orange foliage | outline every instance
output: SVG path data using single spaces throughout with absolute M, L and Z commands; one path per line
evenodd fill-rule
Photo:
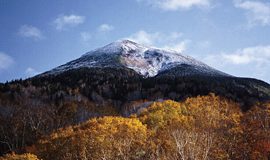
M 156 102 L 144 109 L 139 113 L 128 118 L 118 117 L 112 117 L 94 118 L 81 124 L 61 129 L 42 139 L 36 144 L 28 149 L 29 152 L 34 153 L 44 159 L 63 159 L 67 160 L 76 159 L 157 159 L 180 159 L 184 160 L 195 159 L 201 160 L 212 159 L 267 159 L 270 155 L 270 103 L 266 104 L 259 104 L 245 113 L 240 110 L 240 105 L 230 100 L 211 94 L 207 96 L 200 96 L 193 98 L 189 98 L 182 102 L 176 102 L 171 100 L 167 100 L 162 102 Z M 76 108 L 69 104 L 69 109 L 64 116 L 68 116 Z
M 36 155 L 31 154 L 27 153 L 25 154 L 20 155 L 14 154 L 8 154 L 2 157 L 0 157 L 0 160 L 39 160 Z
M 140 114 L 137 117 L 150 128 L 154 133 L 151 140 L 154 141 L 156 145 L 156 152 L 165 153 L 165 157 L 172 159 L 176 159 L 178 158 L 183 159 L 183 157 L 179 157 L 179 153 L 177 153 L 176 140 L 172 133 L 178 132 L 180 131 L 181 135 L 188 141 L 195 141 L 188 136 L 186 136 L 181 133 L 189 133 L 189 135 L 193 135 L 197 139 L 203 136 L 209 138 L 208 140 L 211 140 L 211 146 L 207 145 L 211 149 L 211 153 L 207 154 L 215 159 L 242 157 L 238 155 L 234 155 L 231 150 L 235 150 L 241 141 L 243 131 L 241 124 L 242 113 L 238 104 L 223 98 L 211 94 L 207 96 L 199 96 L 195 98 L 189 98 L 183 102 L 177 102 L 169 100 L 162 102 L 158 102 L 154 103 Z M 203 151 L 196 151 L 196 154 L 200 154 L 200 157 L 203 157 L 205 150 Z M 205 148 L 205 144 L 200 143 L 201 149 Z M 239 138 L 239 142 L 235 140 Z
M 106 159 L 122 159 L 125 157 L 132 157 L 135 159 L 140 159 L 145 153 L 145 145 L 147 137 L 147 130 L 146 126 L 142 124 L 139 120 L 133 118 L 111 117 L 106 117 L 102 118 L 95 118 L 87 122 L 80 125 L 74 127 L 70 127 L 62 129 L 52 134 L 48 137 L 41 140 L 36 146 L 38 155 L 45 159 L 99 159 L 100 157 Z
M 270 103 L 265 103 L 267 104 L 259 104 L 255 106 L 245 114 L 245 116 L 243 119 L 243 124 L 246 134 L 247 140 L 248 145 L 249 143 L 249 148 L 251 156 L 254 157 L 251 159 L 256 159 L 259 157 L 260 159 L 264 159 L 266 160 L 270 158 Z

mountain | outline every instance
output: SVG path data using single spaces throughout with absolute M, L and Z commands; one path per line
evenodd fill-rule
M 100 103 L 109 100 L 122 105 L 128 102 L 137 100 L 146 99 L 153 101 L 160 99 L 169 99 L 180 100 L 192 96 L 203 95 L 214 93 L 232 99 L 243 104 L 244 108 L 249 108 L 249 106 L 259 101 L 270 100 L 270 85 L 262 81 L 254 79 L 236 77 L 217 70 L 191 57 L 187 56 L 175 51 L 149 47 L 127 40 L 123 40 L 114 42 L 105 46 L 89 52 L 77 59 L 55 68 L 49 71 L 29 79 L 31 83 L 37 86 L 41 86 L 45 84 L 56 84 L 64 88 L 68 87 L 80 89 L 80 93 L 87 97 L 92 101 Z
M 153 77 L 163 72 L 167 72 L 172 69 L 177 68 L 181 72 L 177 72 L 177 76 L 200 75 L 220 77 L 231 76 L 229 75 L 214 69 L 199 61 L 198 61 L 191 57 L 187 56 L 175 51 L 169 50 L 160 49 L 151 47 L 147 47 L 128 40 L 124 40 L 120 41 L 117 41 L 110 44 L 87 53 L 77 59 L 60 66 L 42 75 L 46 75 L 50 74 L 53 75 L 62 73 L 66 71 L 71 70 L 82 68 L 102 68 L 106 67 L 117 68 L 128 68 L 133 70 L 144 77 L 144 78 Z
M 106 46 L 87 53 L 83 55 L 79 58 L 41 74 L 24 80 L 17 80 L 1 84 L 0 82 L 0 141 L 7 145 L 0 145 L 0 155 L 9 151 L 23 148 L 26 146 L 30 146 L 38 141 L 41 137 L 50 133 L 60 128 L 84 122 L 94 117 L 109 116 L 129 116 L 132 114 L 137 114 L 145 108 L 149 107 L 154 102 L 162 102 L 168 99 L 178 101 L 190 100 L 187 98 L 206 95 L 216 95 L 237 104 L 242 111 L 246 111 L 256 104 L 259 104 L 270 101 L 270 84 L 256 79 L 235 77 L 217 70 L 195 59 L 174 51 L 145 46 L 126 40 L 111 43 Z M 207 101 L 206 104 L 214 102 Z
M 22 101 L 32 98 L 39 103 L 59 101 L 60 96 L 64 102 L 67 99 L 78 100 L 78 96 L 92 102 L 96 105 L 109 104 L 115 108 L 117 108 L 117 112 L 128 115 L 130 112 L 129 108 L 124 107 L 130 102 L 144 100 L 153 101 L 166 99 L 181 100 L 190 97 L 212 93 L 231 99 L 242 104 L 244 110 L 246 110 L 255 103 L 270 100 L 270 85 L 265 82 L 256 79 L 236 77 L 217 70 L 191 57 L 187 56 L 175 51 L 149 47 L 127 40 L 123 40 L 114 42 L 105 46 L 89 52 L 83 55 L 79 58 L 41 74 L 23 81 L 17 81 L 0 85 L 0 94 L 7 95 L 17 93 L 16 96 L 20 99 L 24 98 Z M 76 96 L 70 94 L 76 91 Z
M 190 96 L 205 95 L 211 92 L 234 100 L 243 103 L 244 108 L 249 108 L 248 106 L 259 101 L 270 100 L 270 88 L 269 84 L 259 80 L 248 78 L 242 78 L 233 76 L 217 70 L 191 57 L 172 50 L 166 50 L 152 47 L 148 47 L 128 40 L 123 40 L 114 42 L 105 46 L 89 52 L 83 55 L 79 58 L 32 78 L 33 82 L 40 81 L 38 82 L 47 81 L 46 83 L 60 83 L 70 87 L 86 85 L 90 88 L 84 94 L 92 100 L 96 100 L 103 101 L 108 99 L 120 101 L 122 104 L 131 101 L 142 99 L 148 99 L 154 101 L 158 99 L 169 99 L 180 100 Z

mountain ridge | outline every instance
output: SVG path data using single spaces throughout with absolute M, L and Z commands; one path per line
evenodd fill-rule
M 270 100 L 270 85 L 263 81 L 250 78 L 236 77 L 217 70 L 191 57 L 183 55 L 179 52 L 144 46 L 128 40 L 124 40 L 111 43 L 105 46 L 86 53 L 79 58 L 62 65 L 40 75 L 35 76 L 30 80 L 37 84 L 61 84 L 63 88 L 67 87 L 89 86 L 87 91 L 81 91 L 88 97 L 94 101 L 98 99 L 106 100 L 106 99 L 124 102 L 142 99 L 149 99 L 153 101 L 160 99 L 165 99 L 182 100 L 187 97 L 201 95 L 205 95 L 212 93 L 223 96 L 241 103 L 243 102 L 244 110 L 248 109 L 253 104 L 260 101 Z
M 141 75 L 145 78 L 157 76 L 160 73 L 171 69 L 180 66 L 189 66 L 190 68 L 189 72 L 185 72 L 184 75 L 205 74 L 211 76 L 231 76 L 231 75 L 224 73 L 213 68 L 189 56 L 181 54 L 180 52 L 152 47 L 148 47 L 128 40 L 123 40 L 111 43 L 105 46 L 86 53 L 79 58 L 62 65 L 42 74 L 43 76 L 50 74 L 56 74 L 64 72 L 68 70 L 81 68 L 106 67 L 115 67 L 119 68 L 124 67 L 132 69 Z M 190 71 L 193 70 L 194 72 Z

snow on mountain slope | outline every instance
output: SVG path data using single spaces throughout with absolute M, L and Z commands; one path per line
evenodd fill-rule
M 151 77 L 155 76 L 159 73 L 181 66 L 185 65 L 190 66 L 196 70 L 196 73 L 201 71 L 202 74 L 208 74 L 214 76 L 230 76 L 226 74 L 216 70 L 199 61 L 198 61 L 191 57 L 187 56 L 175 51 L 169 50 L 165 50 L 152 47 L 147 47 L 128 40 L 124 40 L 120 41 L 117 41 L 98 49 L 89 52 L 85 54 L 79 58 L 73 61 L 69 62 L 50 71 L 44 74 L 56 74 L 61 73 L 68 70 L 81 68 L 84 67 L 90 68 L 95 67 L 124 67 L 132 69 L 138 73 L 145 77 Z

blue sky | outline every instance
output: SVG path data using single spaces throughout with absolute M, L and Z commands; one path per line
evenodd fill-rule
M 236 76 L 258 78 L 270 83 L 270 2 L 266 0 L 187 0 L 50 0 L 0 0 L 0 82 L 20 78 L 26 78 L 48 70 L 74 59 L 91 50 L 117 40 L 125 38 L 151 46 L 163 48 L 171 48 L 180 51 L 184 54 L 192 56 L 220 70 Z

